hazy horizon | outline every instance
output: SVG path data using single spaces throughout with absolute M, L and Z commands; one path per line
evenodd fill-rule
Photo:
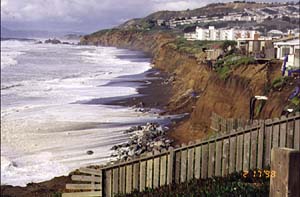
M 219 1 L 217 0 L 202 0 L 185 0 L 132 0 L 124 2 L 120 0 L 105 0 L 101 1 L 93 0 L 88 0 L 84 1 L 78 0 L 46 0 L 42 1 L 34 0 L 1 0 L 1 26 L 13 30 L 27 30 L 59 32 L 67 31 L 72 32 L 80 32 L 87 33 L 106 28 L 111 28 L 133 18 L 139 18 L 144 17 L 156 11 L 167 10 L 173 11 L 199 8 L 211 3 L 224 2 L 232 2 L 232 0 Z M 260 0 L 259 2 L 286 2 L 281 0 Z

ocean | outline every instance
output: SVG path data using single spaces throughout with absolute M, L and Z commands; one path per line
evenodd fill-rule
M 90 102 L 94 99 L 105 99 L 136 95 L 139 84 L 132 83 L 128 85 L 125 81 L 126 77 L 144 73 L 151 68 L 150 59 L 138 52 L 109 47 L 70 45 L 37 44 L 32 40 L 1 40 L 1 184 L 24 186 L 28 183 L 46 181 L 56 176 L 67 175 L 70 171 L 82 166 L 100 164 L 110 160 L 111 146 L 127 141 L 128 137 L 123 131 L 134 125 L 157 121 L 159 118 L 157 114 L 151 112 L 145 113 L 138 112 L 134 108 L 99 104 L 95 105 Z M 86 153 L 90 150 L 94 151 L 92 155 Z M 110 83 L 116 81 L 119 83 Z

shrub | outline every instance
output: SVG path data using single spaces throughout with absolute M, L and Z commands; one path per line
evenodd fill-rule
M 257 177 L 249 176 L 245 178 L 242 175 L 242 173 L 234 173 L 224 177 L 216 177 L 205 179 L 194 179 L 189 182 L 178 184 L 173 184 L 169 186 L 166 186 L 155 189 L 147 189 L 143 192 L 136 191 L 131 194 L 126 195 L 124 194 L 118 194 L 117 197 L 125 197 L 129 196 L 142 197 L 158 196 L 162 197 L 167 196 L 181 197 L 204 196 L 214 197 L 217 196 L 268 196 L 269 192 L 269 179 L 264 175 L 261 177 Z M 252 173 L 252 171 L 249 171 L 249 174 Z
M 224 80 L 226 80 L 229 75 L 231 71 L 231 69 L 227 66 L 221 66 L 223 67 L 218 67 L 216 70 L 216 71 L 221 79 Z
M 272 88 L 279 89 L 283 87 L 286 83 L 287 81 L 287 77 L 283 77 L 282 76 L 275 78 L 272 82 Z

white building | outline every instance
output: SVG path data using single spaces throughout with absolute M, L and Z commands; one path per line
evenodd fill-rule
M 287 69 L 300 68 L 299 57 L 300 59 L 300 39 L 298 38 L 293 38 L 295 39 L 291 39 L 283 41 L 274 42 L 274 45 L 276 53 L 276 58 L 279 59 L 284 59 L 284 58 L 287 54 L 288 58 L 288 60 L 286 64 Z
M 257 34 L 257 32 L 255 31 L 241 30 L 233 29 L 215 29 L 215 27 L 213 26 L 209 26 L 209 28 L 207 29 L 196 27 L 196 39 L 199 40 L 236 40 L 239 38 L 249 38 L 254 39 Z

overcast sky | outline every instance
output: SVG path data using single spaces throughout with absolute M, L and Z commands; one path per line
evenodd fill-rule
M 116 26 L 127 20 L 132 18 L 143 17 L 153 12 L 161 10 L 181 10 L 197 8 L 213 2 L 226 2 L 231 0 L 219 1 L 221 0 L 1 0 L 1 25 L 8 28 L 15 29 L 31 29 L 57 31 L 69 31 L 92 32 L 101 29 Z M 274 0 L 273 1 L 281 2 L 285 0 Z M 259 0 L 262 1 L 272 1 L 270 0 Z

